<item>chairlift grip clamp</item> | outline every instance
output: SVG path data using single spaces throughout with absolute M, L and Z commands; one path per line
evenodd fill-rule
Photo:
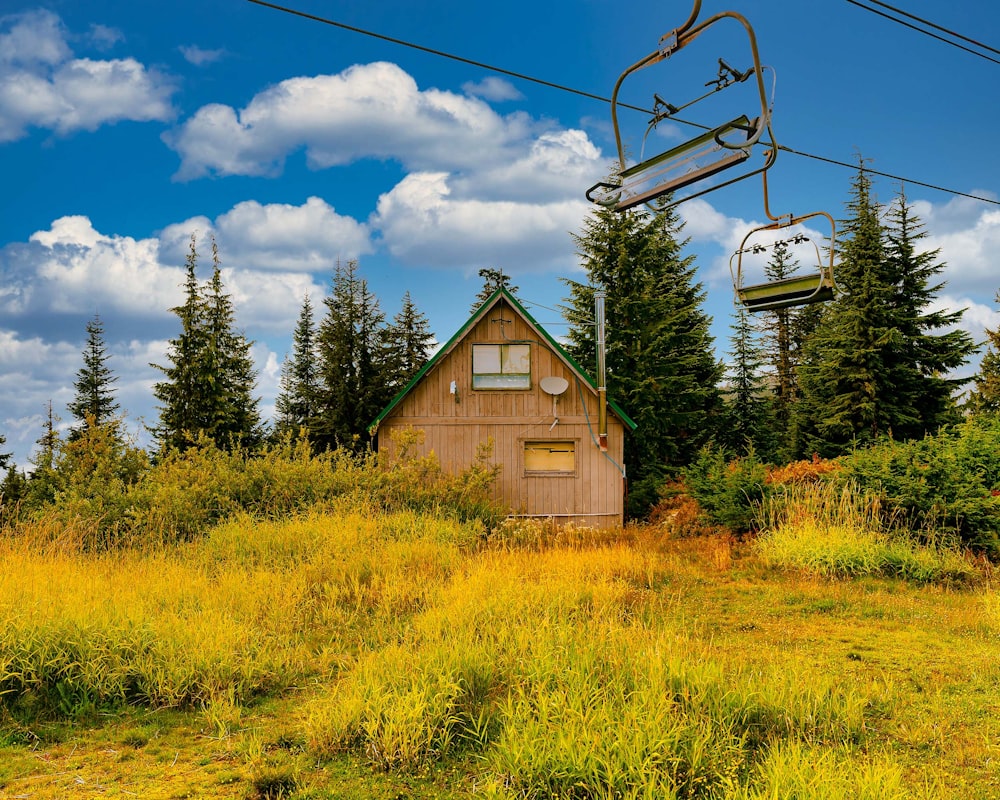
M 660 37 L 657 49 L 661 58 L 669 58 L 672 53 L 678 49 L 678 35 L 676 29 Z

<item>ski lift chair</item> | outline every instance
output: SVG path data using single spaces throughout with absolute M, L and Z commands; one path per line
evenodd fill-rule
M 798 216 L 788 215 L 779 218 L 772 216 L 768 204 L 767 177 L 763 176 L 765 213 L 773 222 L 753 229 L 745 235 L 739 248 L 730 259 L 730 268 L 738 301 L 750 312 L 767 311 L 833 300 L 837 291 L 834 276 L 834 249 L 836 232 L 834 220 L 827 212 L 819 211 Z M 830 224 L 830 240 L 827 262 L 823 262 L 818 245 L 804 234 L 795 234 L 789 241 L 795 244 L 812 242 L 815 252 L 816 268 L 806 274 L 794 275 L 781 279 L 744 286 L 744 254 L 749 253 L 759 253 L 767 249 L 766 245 L 747 245 L 754 235 L 763 231 L 776 231 L 790 228 L 815 217 L 824 217 Z
M 775 161 L 777 150 L 770 127 L 771 108 L 767 96 L 754 32 L 746 19 L 736 12 L 722 12 L 697 25 L 693 24 L 700 10 L 701 0 L 696 0 L 691 15 L 684 25 L 661 37 L 658 49 L 628 68 L 619 76 L 612 94 L 612 119 L 621 169 L 615 182 L 599 182 L 586 191 L 587 200 L 616 211 L 624 211 L 702 181 L 746 161 L 765 131 L 769 132 L 771 144 L 762 166 L 659 207 L 669 207 L 767 170 Z M 681 106 L 671 105 L 656 94 L 652 118 L 643 137 L 643 147 L 650 132 L 662 121 L 727 87 L 754 78 L 761 109 L 755 116 L 741 115 L 664 152 L 628 165 L 625 144 L 618 118 L 619 92 L 625 80 L 640 69 L 661 62 L 692 42 L 710 26 L 726 18 L 733 18 L 744 27 L 748 36 L 753 63 L 745 72 L 735 69 L 720 58 L 718 78 L 705 84 L 715 88 Z

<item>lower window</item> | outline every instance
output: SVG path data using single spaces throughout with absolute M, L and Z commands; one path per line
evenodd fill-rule
M 575 441 L 553 440 L 543 441 L 525 441 L 524 446 L 524 467 L 526 473 L 554 473 L 571 474 L 575 472 Z

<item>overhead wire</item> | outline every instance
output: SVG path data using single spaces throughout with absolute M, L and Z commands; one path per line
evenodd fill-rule
M 364 35 L 423 52 L 502 74 L 587 98 L 603 102 L 610 103 L 610 98 L 535 77 L 440 50 L 365 29 L 263 0 L 247 0 L 251 3 L 283 12 L 306 19 Z M 629 109 L 647 113 L 652 113 L 649 109 L 620 103 Z
M 360 34 L 436 56 L 473 66 L 593 100 L 610 104 L 610 98 L 490 64 L 341 22 L 264 0 L 246 0 L 253 4 L 312 21 Z M 949 188 L 864 167 L 865 172 L 946 193 L 1000 206 L 1000 200 L 993 199 Z M 858 165 L 808 153 L 779 144 L 777 150 L 795 155 L 854 170 Z M 671 116 L 672 121 L 704 130 L 709 130 L 708 126 Z M 916 27 L 863 5 L 855 0 L 846 1 L 911 27 Z M 621 107 L 649 114 L 653 113 L 650 109 L 618 102 Z M 950 41 L 955 46 L 965 48 Z
M 991 57 L 986 54 L 960 44 L 952 40 L 939 35 L 874 8 L 868 6 L 858 0 L 845 0 L 850 4 L 863 9 L 957 48 L 1000 65 L 1000 60 Z M 950 36 L 972 44 L 980 48 L 1000 55 L 1000 50 L 970 38 L 918 16 L 878 0 L 867 0 L 873 4 L 881 7 Z

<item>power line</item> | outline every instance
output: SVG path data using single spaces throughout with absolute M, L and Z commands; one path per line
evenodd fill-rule
M 609 104 L 612 100 L 606 97 L 457 55 L 358 27 L 263 0 L 247 0 L 251 3 L 312 21 L 360 34 L 430 54 L 576 95 Z M 865 168 L 866 172 L 947 193 L 991 204 L 1000 205 L 1000 201 L 900 176 Z M 779 145 L 777 150 L 854 170 L 856 165 L 830 158 L 812 154 Z M 855 0 L 846 1 L 910 27 L 915 27 L 880 12 L 862 5 Z M 706 126 L 671 116 L 672 121 L 707 130 Z M 652 113 L 651 109 L 620 103 L 622 107 L 648 114 Z
M 849 3 L 863 9 L 957 48 L 997 64 L 1000 64 L 1000 60 L 941 36 L 874 8 L 865 5 L 857 0 L 845 0 Z M 870 1 L 901 14 L 961 39 L 972 42 L 978 46 L 998 52 L 991 48 L 940 26 L 875 0 Z
M 499 67 L 379 33 L 262 0 L 247 0 L 249 2 L 306 19 L 364 35 L 462 63 L 488 70 L 602 102 L 611 103 L 609 98 Z M 618 104 L 631 109 L 647 113 L 652 113 L 649 109 L 623 104 Z
M 1000 51 L 996 48 L 970 38 L 948 28 L 943 27 L 916 15 L 877 0 L 867 0 L 873 5 L 880 6 L 888 9 L 894 13 L 912 20 L 935 30 L 940 31 L 963 41 L 994 53 L 1000 56 Z M 875 9 L 867 9 L 871 12 Z M 921 33 L 926 33 L 926 31 L 921 31 Z
M 896 8 L 878 0 L 869 0 L 874 4 L 888 9 L 933 28 L 941 31 L 967 42 L 1000 55 L 1000 50 L 962 35 L 924 19 L 911 14 L 901 9 Z
M 983 202 L 1000 205 L 1000 201 L 967 193 L 914 179 L 876 170 L 866 166 L 862 168 L 864 172 L 900 181 L 907 184 L 915 185 Z M 786 146 L 778 145 L 778 150 L 799 156 L 816 160 L 826 163 L 858 170 L 858 165 L 845 162 L 796 150 Z

